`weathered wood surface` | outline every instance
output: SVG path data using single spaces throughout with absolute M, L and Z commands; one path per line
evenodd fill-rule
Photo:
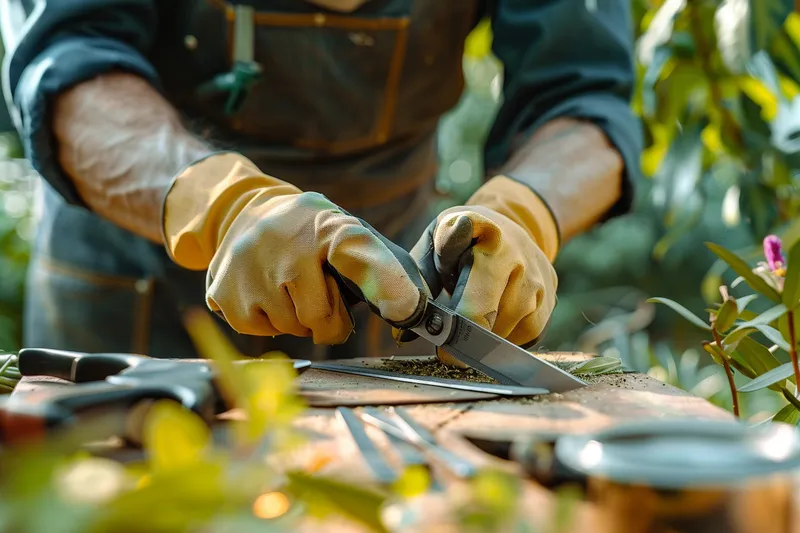
M 476 399 L 454 391 L 313 370 L 309 370 L 300 377 L 300 388 L 313 405 L 296 424 L 310 436 L 309 444 L 289 458 L 281 458 L 284 465 L 307 466 L 314 463 L 320 471 L 361 483 L 371 483 L 371 476 L 353 441 L 337 420 L 331 405 L 367 405 L 408 404 L 407 409 L 417 421 L 432 431 L 442 445 L 480 464 L 489 464 L 520 473 L 519 466 L 484 453 L 464 437 L 472 437 L 503 442 L 528 435 L 552 435 L 593 431 L 612 424 L 638 420 L 676 418 L 725 419 L 731 415 L 701 399 L 642 374 L 621 374 L 595 377 L 587 387 L 562 394 L 553 394 L 530 398 L 502 398 Z M 554 501 L 550 492 L 529 481 L 525 486 L 525 507 L 535 520 L 547 520 L 549 505 Z M 49 378 L 25 378 L 18 388 L 20 393 L 64 384 Z M 367 431 L 385 451 L 388 459 L 397 467 L 397 458 L 384 436 L 370 426 Z M 591 531 L 592 509 L 588 506 L 582 506 L 575 531 Z M 438 504 L 435 497 L 426 504 L 426 514 L 431 513 L 429 524 L 434 525 Z M 578 354 L 543 354 L 547 358 L 583 358 Z M 339 362 L 357 365 L 375 365 L 374 361 L 351 360 Z M 435 467 L 446 483 L 460 485 Z M 333 531 L 333 524 L 325 524 L 325 531 Z M 319 530 L 318 524 L 309 526 L 309 531 Z

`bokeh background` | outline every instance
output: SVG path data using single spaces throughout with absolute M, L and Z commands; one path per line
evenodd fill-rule
M 547 350 L 578 350 L 620 357 L 626 365 L 730 408 L 724 374 L 700 348 L 703 333 L 669 310 L 646 302 L 649 296 L 669 296 L 703 317 L 705 308 L 719 298 L 718 286 L 734 279 L 704 246 L 705 241 L 717 242 L 756 261 L 763 236 L 777 232 L 789 246 L 800 237 L 798 174 L 800 157 L 800 19 L 791 0 L 632 0 L 636 53 L 637 87 L 632 106 L 643 122 L 647 142 L 641 165 L 646 179 L 638 184 L 634 212 L 605 224 L 567 244 L 556 263 L 560 278 L 559 302 L 546 341 Z M 467 88 L 459 105 L 443 119 L 440 131 L 441 170 L 438 179 L 441 208 L 463 202 L 478 186 L 482 173 L 481 146 L 501 98 L 502 67 L 490 53 L 491 33 L 485 22 L 468 38 L 464 60 Z M 0 351 L 19 349 L 26 264 L 35 221 L 34 192 L 40 181 L 24 160 L 8 116 L 3 112 L 0 118 Z M 775 412 L 780 400 L 771 394 L 751 394 L 744 398 L 744 415 L 754 420 Z

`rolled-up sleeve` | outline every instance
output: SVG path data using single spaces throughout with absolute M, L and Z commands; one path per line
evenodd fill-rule
M 157 73 L 146 58 L 153 43 L 157 21 L 156 0 L 47 0 L 33 12 L 24 32 L 14 47 L 7 51 L 3 66 L 5 78 L 4 91 L 5 100 L 21 138 L 27 157 L 36 171 L 41 175 L 70 203 L 82 205 L 70 179 L 66 176 L 58 163 L 57 148 L 51 126 L 52 102 L 57 95 L 75 85 L 101 74 L 112 71 L 124 71 L 137 74 L 157 86 Z
M 543 124 L 559 117 L 569 117 L 592 121 L 603 130 L 622 157 L 625 167 L 622 197 L 608 215 L 613 216 L 629 211 L 633 195 L 633 185 L 640 177 L 640 157 L 643 142 L 641 124 L 630 108 L 635 79 L 633 29 L 630 0 L 498 0 L 491 15 L 494 40 L 493 52 L 504 65 L 503 102 L 487 140 L 485 158 L 487 168 L 500 168 L 522 140 Z

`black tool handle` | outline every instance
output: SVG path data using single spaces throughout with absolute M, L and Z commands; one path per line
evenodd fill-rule
M 26 348 L 19 351 L 18 356 L 18 367 L 22 376 L 47 376 L 54 377 L 77 383 L 100 381 L 123 370 L 140 364 L 151 359 L 141 355 L 121 353 L 89 353 L 61 350 L 38 348 Z
M 212 384 L 207 380 L 197 379 L 174 383 L 164 380 L 149 382 L 129 379 L 119 383 L 100 381 L 61 388 L 56 391 L 36 391 L 3 397 L 0 401 L 0 442 L 6 446 L 40 442 L 52 432 L 79 423 L 84 419 L 108 413 L 120 413 L 120 417 L 124 422 L 126 412 L 143 400 L 173 400 L 196 413 L 210 424 L 214 418 L 214 397 Z M 125 435 L 103 435 L 108 437 Z M 119 428 L 109 428 L 113 432 Z

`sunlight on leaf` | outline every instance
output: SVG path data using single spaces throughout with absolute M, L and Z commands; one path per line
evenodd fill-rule
M 757 377 L 743 386 L 738 388 L 738 392 L 751 392 L 766 388 L 774 384 L 778 383 L 787 379 L 793 375 L 792 363 L 786 363 L 772 370 Z
M 251 442 L 261 437 L 266 431 L 288 429 L 292 421 L 305 411 L 306 405 L 297 392 L 296 373 L 290 359 L 285 356 L 274 356 L 249 362 L 242 367 L 242 376 L 247 385 L 246 389 L 250 392 L 245 400 L 250 419 L 248 421 L 246 438 Z
M 211 442 L 210 430 L 205 422 L 199 416 L 171 401 L 159 401 L 153 405 L 145 420 L 144 429 L 144 445 L 148 451 L 151 465 L 155 472 L 182 469 L 199 461 L 208 448 Z
M 411 465 L 403 470 L 402 474 L 393 484 L 393 492 L 402 498 L 409 499 L 422 495 L 427 491 L 430 485 L 431 481 L 430 475 L 427 468 L 422 465 Z
M 647 301 L 651 303 L 660 303 L 669 307 L 694 325 L 705 330 L 711 330 L 710 326 L 704 322 L 685 307 L 669 299 L 658 297 L 650 298 Z
M 228 405 L 244 408 L 249 393 L 239 371 L 234 363 L 242 358 L 242 356 L 220 329 L 214 321 L 204 310 L 194 309 L 185 313 L 185 321 L 187 330 L 197 350 L 201 356 L 214 362 L 215 370 L 217 374 L 216 379 L 220 386 L 221 392 Z
M 762 375 L 780 366 L 781 363 L 767 348 L 751 338 L 744 338 L 739 344 L 733 356 L 740 360 L 752 370 L 754 376 Z M 779 391 L 781 387 L 785 386 L 785 382 L 781 382 L 776 385 L 769 386 L 774 390 Z
M 774 415 L 771 421 L 785 423 L 796 426 L 800 421 L 800 412 L 796 407 L 789 403 Z
M 738 79 L 738 84 L 743 93 L 761 107 L 761 115 L 763 120 L 770 122 L 777 116 L 779 100 L 778 96 L 771 92 L 767 86 L 760 80 L 756 78 L 748 76 L 743 76 Z
M 476 59 L 480 59 L 488 56 L 491 52 L 491 47 L 493 39 L 491 25 L 489 19 L 483 19 L 468 35 L 465 41 L 464 55 L 469 58 Z
M 783 95 L 786 100 L 791 101 L 795 98 L 800 95 L 800 86 L 792 79 L 785 76 L 780 76 L 779 83 L 780 83 L 781 91 Z
M 795 45 L 800 50 L 800 15 L 796 12 L 791 12 L 786 18 L 784 23 L 784 27 L 787 33 Z

